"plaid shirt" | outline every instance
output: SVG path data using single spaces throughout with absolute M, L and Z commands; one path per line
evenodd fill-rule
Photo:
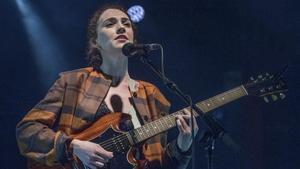
M 92 124 L 96 119 L 94 119 L 96 113 L 99 106 L 103 101 L 106 94 L 110 87 L 111 81 L 102 74 L 93 70 L 92 67 L 80 69 L 61 73 L 59 78 L 49 90 L 46 96 L 33 108 L 26 115 L 18 124 L 16 130 L 17 141 L 21 154 L 29 158 L 49 166 L 54 166 L 61 165 L 68 161 L 67 154 L 68 156 L 67 143 L 71 139 L 69 135 L 78 133 Z M 175 140 L 166 145 L 166 132 L 149 139 L 142 145 L 141 149 L 144 157 L 154 164 L 158 164 L 160 168 L 186 168 L 190 158 L 190 153 L 186 154 L 180 153 Z M 132 96 L 135 107 L 143 121 L 145 123 L 158 119 L 167 113 L 170 107 L 169 103 L 157 88 L 153 85 L 143 81 L 135 81 L 134 86 L 138 89 L 135 91 L 131 91 Z

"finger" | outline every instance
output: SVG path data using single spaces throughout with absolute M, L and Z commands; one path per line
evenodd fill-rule
M 185 120 L 182 116 L 183 115 L 179 115 L 176 117 L 180 120 L 181 126 L 185 132 L 187 130 L 189 126 L 187 124 Z
M 176 121 L 178 130 L 182 133 L 184 132 L 184 130 L 180 121 L 180 119 L 177 119 Z
M 189 120 L 189 126 L 191 126 L 192 120 L 191 115 L 192 117 L 191 113 L 191 109 L 189 108 L 185 108 L 184 110 L 183 108 L 184 115 L 182 115 L 184 118 Z M 195 116 L 193 116 L 194 127 L 196 127 L 195 124 L 197 124 L 196 121 Z
M 178 119 L 176 120 L 177 126 L 177 127 L 180 133 L 182 134 L 186 133 L 186 131 L 183 127 L 181 122 L 180 119 Z
M 189 120 L 191 119 L 191 115 L 181 115 L 184 119 L 188 121 Z
M 190 108 L 184 108 L 183 111 L 184 114 L 187 115 L 191 115 L 190 109 L 191 110 Z
M 105 150 L 106 149 L 104 149 L 99 145 L 97 149 L 96 150 L 96 154 L 100 156 L 105 159 L 109 160 L 109 159 L 113 158 L 113 153 Z
M 182 115 L 180 119 L 183 127 L 184 127 L 185 130 L 189 129 L 189 123 L 188 125 L 189 121 L 187 121 L 191 118 L 187 115 Z
M 100 156 L 96 154 L 92 157 L 91 156 L 91 161 L 98 161 L 102 163 L 106 163 L 110 160 L 109 159 L 103 158 Z
M 90 166 L 94 167 L 95 169 L 104 167 L 104 163 L 98 161 L 94 161 L 90 163 Z
M 93 169 L 97 169 L 97 167 L 90 163 L 88 164 L 84 164 L 84 168 Z

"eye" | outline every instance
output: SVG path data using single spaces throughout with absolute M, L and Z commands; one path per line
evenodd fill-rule
M 107 23 L 103 26 L 108 27 L 114 26 L 112 25 L 115 23 L 110 22 L 108 23 Z
M 130 22 L 126 22 L 123 24 L 127 27 L 131 27 L 131 23 Z

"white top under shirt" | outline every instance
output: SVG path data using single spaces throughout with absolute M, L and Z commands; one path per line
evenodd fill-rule
M 133 119 L 131 119 L 135 129 L 142 126 L 141 125 L 141 124 L 139 120 L 135 109 L 133 105 L 131 103 L 130 105 L 130 109 L 128 113 L 130 116 L 131 114 L 131 118 Z M 137 92 L 138 90 L 139 83 L 136 81 L 130 78 L 129 79 L 129 88 L 130 92 Z

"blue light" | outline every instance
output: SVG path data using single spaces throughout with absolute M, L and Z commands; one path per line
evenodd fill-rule
M 31 49 L 35 57 L 35 63 L 39 70 L 41 81 L 45 86 L 49 86 L 49 83 L 53 81 L 57 77 L 57 73 L 61 67 L 65 66 L 65 63 L 62 49 L 58 45 L 58 41 L 53 33 L 49 30 L 44 21 L 36 12 L 33 7 L 28 1 L 24 0 L 17 0 L 16 3 L 20 12 L 25 29 L 28 36 L 28 39 L 30 43 Z
M 136 23 L 141 21 L 144 18 L 145 12 L 142 6 L 138 5 L 133 5 L 135 6 L 130 7 L 127 12 L 133 22 L 137 22 Z

